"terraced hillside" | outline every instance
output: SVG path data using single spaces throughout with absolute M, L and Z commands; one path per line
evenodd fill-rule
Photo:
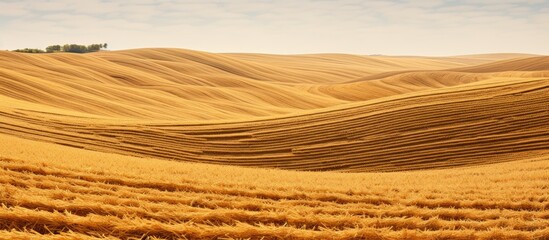
M 0 52 L 0 191 L 0 238 L 91 238 L 157 238 L 350 239 L 548 239 L 549 170 L 549 58 L 544 56 L 500 54 L 445 57 L 403 57 L 320 54 L 287 56 L 258 54 L 219 54 L 177 49 L 140 49 L 88 54 L 28 54 Z

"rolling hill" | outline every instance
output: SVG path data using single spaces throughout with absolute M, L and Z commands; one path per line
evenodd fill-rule
M 441 57 L 366 56 L 342 54 L 277 55 L 242 53 L 214 53 L 177 49 L 136 49 L 86 54 L 29 54 L 0 52 L 0 141 L 1 187 L 0 234 L 12 238 L 160 238 L 347 239 L 351 238 L 394 239 L 549 239 L 547 210 L 549 201 L 549 57 L 517 54 L 499 54 Z

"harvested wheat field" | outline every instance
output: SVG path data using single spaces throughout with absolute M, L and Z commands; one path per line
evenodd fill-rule
M 82 54 L 61 53 L 33 54 L 0 51 L 0 239 L 549 239 L 549 57 L 523 54 L 495 54 L 442 57 L 368 56 L 341 54 L 271 55 L 266 54 L 214 53 L 177 49 L 136 49 Z

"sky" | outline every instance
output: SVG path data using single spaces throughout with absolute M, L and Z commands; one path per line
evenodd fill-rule
M 514 0 L 419 0 L 415 1 L 395 0 L 374 0 L 370 1 L 344 0 L 258 0 L 206 1 L 148 0 L 0 0 L 0 49 L 41 48 L 55 44 L 76 43 L 80 44 L 107 43 L 110 50 L 156 47 L 181 48 L 214 52 L 248 52 L 286 54 L 313 53 L 341 53 L 364 54 L 442 56 L 483 53 L 522 53 L 549 54 L 549 0 L 518 1 Z

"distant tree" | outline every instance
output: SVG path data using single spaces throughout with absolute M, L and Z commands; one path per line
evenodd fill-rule
M 62 47 L 62 51 L 64 52 L 68 52 L 70 49 L 70 45 L 68 44 L 64 44 Z
M 46 52 L 50 53 L 55 52 L 60 52 L 61 50 L 61 46 L 59 45 L 52 45 L 47 47 L 46 48 Z
M 84 53 L 88 52 L 88 48 L 84 45 L 70 44 L 64 44 L 62 50 L 64 51 L 62 52 L 80 53 Z
M 106 50 L 107 46 L 107 43 L 104 43 L 103 45 L 103 49 L 104 47 Z
M 89 45 L 87 48 L 89 52 L 94 52 L 99 51 L 105 46 L 102 44 L 91 44 L 93 45 Z

